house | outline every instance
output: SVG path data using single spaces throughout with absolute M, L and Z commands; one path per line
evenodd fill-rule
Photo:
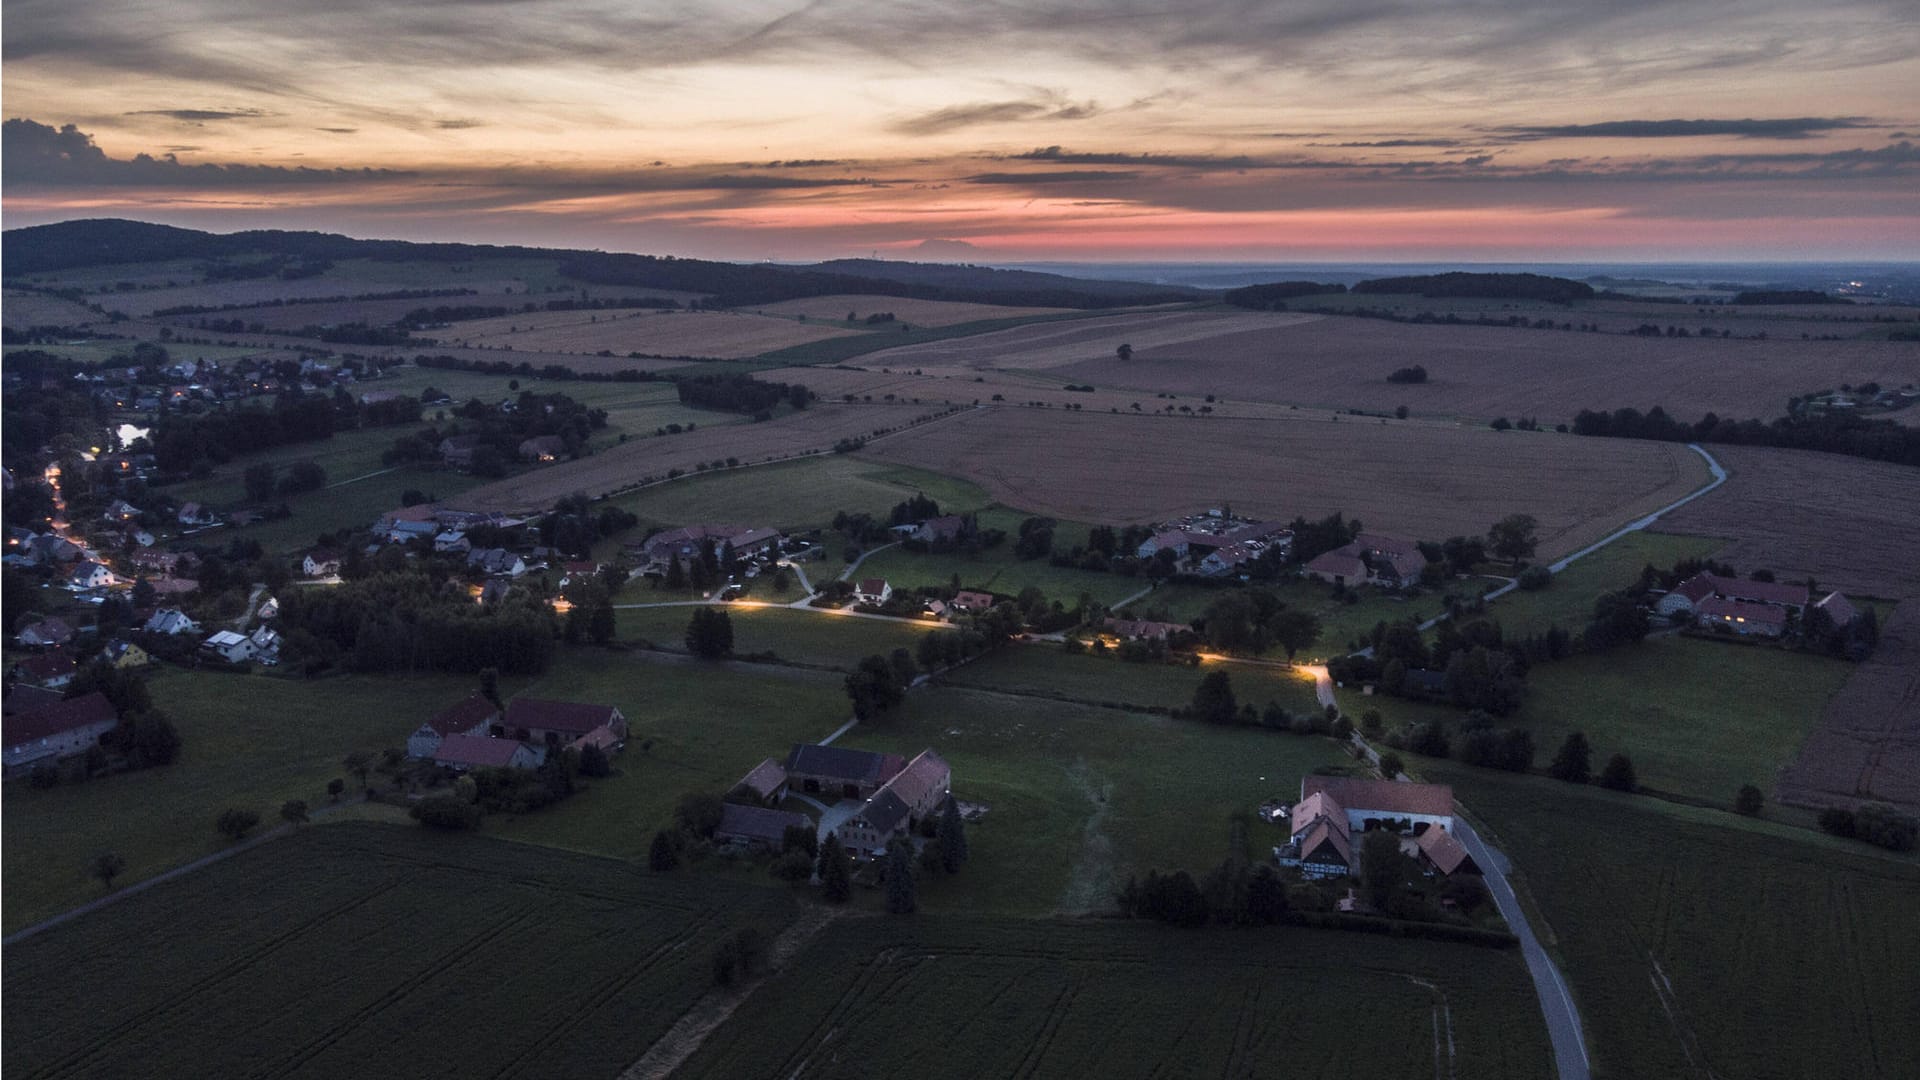
M 518 455 L 521 460 L 544 463 L 556 461 L 566 452 L 565 441 L 558 435 L 545 435 L 529 438 L 521 442 L 518 447 Z
M 466 468 L 472 465 L 475 453 L 483 446 L 481 436 L 473 434 L 453 435 L 442 440 L 438 448 L 442 461 L 448 466 L 458 468 Z
M 1370 567 L 1356 554 L 1352 554 L 1343 549 L 1336 549 L 1317 556 L 1305 565 L 1304 572 L 1309 576 L 1315 577 L 1334 585 L 1358 585 L 1366 582 Z
M 958 515 L 947 515 L 929 519 L 918 524 L 908 536 L 912 540 L 929 543 L 940 542 L 950 542 L 964 537 L 968 530 L 968 522 L 965 517 Z
M 135 525 L 124 532 L 124 546 L 134 550 L 152 547 L 156 541 L 155 535 L 149 530 Z
M 810 832 L 816 829 L 815 821 L 803 814 L 764 807 L 728 803 L 723 805 L 721 820 L 714 833 L 715 840 L 768 851 L 777 851 L 782 847 L 788 828 L 803 828 Z
M 1742 636 L 1778 637 L 1786 633 L 1789 609 L 1783 606 L 1710 596 L 1695 603 L 1693 613 L 1699 627 L 1723 629 Z
M 750 799 L 762 806 L 776 804 L 787 790 L 788 774 L 784 766 L 774 759 L 768 758 L 759 764 L 729 790 L 729 799 Z
M 326 549 L 315 549 L 307 554 L 302 560 L 302 570 L 305 576 L 315 578 L 337 576 L 341 567 L 342 557 L 339 553 Z
M 1168 640 L 1179 634 L 1192 632 L 1191 625 L 1145 620 L 1110 619 L 1104 629 L 1120 641 L 1137 640 Z
M 70 643 L 75 636 L 76 630 L 62 618 L 49 616 L 25 627 L 18 633 L 17 640 L 22 647 L 33 648 L 59 647 Z
M 1447 830 L 1430 828 L 1416 837 L 1415 842 L 1419 850 L 1419 862 L 1428 872 L 1450 877 L 1459 874 L 1478 876 L 1483 873 L 1462 844 Z
M 950 602 L 950 606 L 959 613 L 973 614 L 983 612 L 992 608 L 995 602 L 991 593 L 961 590 L 956 593 Z
M 120 499 L 116 499 L 110 502 L 102 514 L 103 520 L 116 523 L 123 523 L 139 517 L 143 513 L 140 509 Z
M 260 603 L 255 612 L 255 617 L 261 620 L 270 620 L 276 618 L 280 610 L 280 605 L 275 597 L 268 595 Z
M 544 752 L 517 740 L 474 735 L 447 735 L 439 742 L 432 759 L 435 764 L 460 771 L 476 768 L 500 768 L 533 769 L 544 763 Z
M 201 643 L 201 648 L 218 656 L 229 663 L 244 663 L 253 659 L 259 653 L 256 644 L 247 636 L 231 631 L 219 631 Z
M 218 516 L 197 502 L 189 502 L 181 505 L 175 517 L 179 524 L 186 527 L 203 527 L 218 523 Z
M 51 690 L 58 690 L 70 684 L 77 670 L 76 662 L 62 651 L 57 650 L 21 658 L 10 670 L 12 677 L 18 682 Z
M 138 571 L 153 574 L 171 575 L 181 568 L 184 557 L 178 553 L 150 551 L 133 552 L 129 559 L 131 565 Z
M 589 560 L 564 562 L 562 566 L 563 575 L 558 584 L 563 588 L 576 581 L 586 581 L 599 573 L 602 567 L 601 563 Z
M 937 753 L 929 748 L 918 755 L 869 798 L 859 811 L 844 821 L 838 832 L 842 843 L 854 857 L 879 857 L 886 853 L 887 845 L 903 833 L 910 835 L 913 825 L 938 810 L 951 795 L 951 768 Z
M 277 663 L 281 638 L 277 632 L 264 624 L 255 628 L 248 636 L 255 649 L 255 655 L 269 665 Z
M 122 639 L 115 639 L 105 646 L 102 655 L 108 664 L 114 668 L 123 670 L 146 666 L 151 663 L 151 658 L 147 652 L 138 645 Z
M 417 759 L 433 759 L 443 739 L 451 736 L 486 735 L 492 725 L 499 721 L 500 710 L 493 702 L 477 692 L 424 721 L 407 739 L 407 752 L 409 757 Z
M 785 766 L 788 777 L 789 790 L 846 799 L 865 799 L 870 797 L 903 769 L 907 761 L 897 755 L 817 745 L 795 744 L 791 750 Z
M 435 553 L 467 553 L 471 551 L 472 545 L 463 531 L 449 529 L 434 536 L 433 542 Z
M 110 569 L 101 563 L 90 561 L 83 561 L 70 572 L 67 578 L 66 587 L 71 590 L 80 591 L 105 587 L 118 583 L 119 580 Z
M 1835 590 L 1819 601 L 1814 606 L 1827 614 L 1834 629 L 1843 630 L 1850 626 L 1859 616 L 1859 612 L 1844 595 Z
M 676 556 L 684 560 L 699 555 L 708 548 L 718 550 L 730 544 L 737 556 L 746 557 L 768 554 L 777 548 L 780 535 L 776 528 L 717 524 L 704 524 L 665 530 L 649 537 L 636 547 L 648 561 L 664 564 Z
M 62 691 L 33 685 L 22 682 L 13 685 L 0 704 L 0 711 L 7 715 L 29 712 L 62 701 L 65 696 Z
M 1203 576 L 1218 577 L 1236 573 L 1259 554 L 1252 544 L 1236 541 L 1217 548 L 1206 556 L 1199 565 L 1199 571 Z
M 1394 589 L 1408 588 L 1418 583 L 1427 560 L 1413 541 L 1378 534 L 1360 533 L 1348 544 L 1319 556 L 1307 563 L 1304 573 L 1336 585 L 1357 586 L 1365 583 Z
M 1307 775 L 1302 781 L 1300 801 L 1291 809 L 1288 844 L 1273 849 L 1279 865 L 1297 867 L 1304 876 L 1316 878 L 1344 876 L 1355 872 L 1353 833 L 1386 828 L 1401 836 L 1412 832 L 1415 842 L 1429 831 L 1451 832 L 1453 827 L 1453 797 L 1449 786 Z
M 10 778 L 26 774 L 37 766 L 84 754 L 119 724 L 118 716 L 111 702 L 99 691 L 65 700 L 33 710 L 6 716 L 0 724 L 4 729 L 4 775 Z
M 1154 557 L 1160 550 L 1172 550 L 1177 557 L 1185 557 L 1189 551 L 1189 533 L 1184 530 L 1174 529 L 1157 533 L 1142 542 L 1136 550 L 1136 554 L 1139 558 L 1146 559 Z
M 144 624 L 143 629 L 148 632 L 169 635 L 184 633 L 197 633 L 200 628 L 197 623 L 178 609 L 159 609 Z
M 566 747 L 598 728 L 607 728 L 622 741 L 627 735 L 627 721 L 615 706 L 527 698 L 521 697 L 510 701 L 495 734 L 548 747 Z
M 523 559 L 518 555 L 503 548 L 470 550 L 467 556 L 467 565 L 489 575 L 502 575 L 516 578 L 526 573 L 527 567 Z
M 1738 579 L 1703 571 L 1679 584 L 1655 605 L 1656 613 L 1667 616 L 1683 613 L 1698 616 L 1702 602 L 1712 599 L 1756 605 L 1769 605 L 1798 612 L 1808 604 L 1809 594 L 1806 586 Z
M 884 604 L 890 597 L 893 591 L 886 579 L 862 579 L 856 586 L 853 597 L 857 603 L 868 604 Z

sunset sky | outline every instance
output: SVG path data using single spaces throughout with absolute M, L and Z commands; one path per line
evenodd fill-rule
M 114 215 L 209 229 L 313 228 L 364 236 L 575 246 L 735 259 L 801 259 L 856 255 L 1014 260 L 1567 260 L 1920 258 L 1920 25 L 1912 1 L 1812 3 L 1771 0 L 1198 0 L 1188 3 L 951 0 L 658 2 L 626 0 L 333 0 L 7 0 L 4 23 L 5 225 Z

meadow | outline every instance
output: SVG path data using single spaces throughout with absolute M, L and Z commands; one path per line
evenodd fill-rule
M 846 455 L 828 455 L 752 468 L 687 477 L 673 483 L 652 486 L 616 497 L 610 504 L 629 510 L 644 520 L 664 525 L 718 522 L 766 523 L 787 531 L 829 526 L 836 512 L 865 513 L 884 520 L 893 506 L 920 493 L 934 499 L 948 513 L 984 509 L 990 501 L 986 494 L 970 482 L 926 470 L 868 461 Z M 818 578 L 809 564 L 808 576 Z
M 525 313 L 461 322 L 432 333 L 449 345 L 547 352 L 596 354 L 606 349 L 621 355 L 630 352 L 669 356 L 742 359 L 785 348 L 863 332 L 792 318 L 777 318 L 730 311 L 698 312 L 640 309 Z
M 788 892 L 653 875 L 632 865 L 472 837 L 369 824 L 315 825 L 9 947 L 3 991 L 9 1024 L 3 1063 L 9 1077 L 316 1077 L 343 1076 L 610 1078 L 638 1059 L 707 990 L 713 949 L 735 929 L 753 925 L 772 937 L 797 910 Z
M 1183 708 L 1191 702 L 1194 690 L 1204 676 L 1223 667 L 1213 660 L 1194 665 L 1183 662 L 1164 663 L 1124 661 L 1112 656 L 1068 653 L 1060 647 L 1042 642 L 1004 649 L 965 664 L 941 676 L 943 683 L 1139 710 Z M 1280 665 L 1233 664 L 1225 666 L 1238 700 L 1261 708 L 1273 701 L 1295 713 L 1319 711 L 1312 677 Z
M 977 552 L 915 552 L 899 546 L 875 552 L 860 565 L 859 578 L 885 578 L 894 589 L 950 585 L 956 576 L 963 587 L 1015 597 L 1027 588 L 1037 588 L 1048 598 L 1073 609 L 1083 593 L 1098 603 L 1112 605 L 1149 587 L 1148 579 L 1053 565 L 1048 557 L 1021 559 L 1013 551 L 1021 523 L 1030 515 L 1015 511 L 991 508 L 977 515 L 981 529 L 999 529 L 1008 535 L 1000 545 Z M 1063 521 L 1054 525 L 1054 550 L 1063 552 L 1087 543 L 1088 525 Z
M 934 1078 L 1031 1077 L 1267 1076 L 1326 1078 L 1457 1076 L 1494 1080 L 1539 1076 L 1550 1069 L 1544 1028 L 1516 953 L 1464 946 L 1297 929 L 1186 932 L 1127 923 L 995 920 L 923 916 L 841 921 L 830 927 L 738 1011 L 676 1075 L 699 1078 L 896 1076 L 909 1074 Z
M 1601 595 L 1633 586 L 1646 565 L 1666 571 L 1682 560 L 1714 556 L 1722 542 L 1708 537 L 1684 536 L 1638 530 L 1572 563 L 1542 590 L 1512 590 L 1489 604 L 1484 617 L 1498 621 L 1509 636 L 1539 635 L 1555 624 L 1575 634 L 1592 619 L 1594 604 Z
M 1422 621 L 1443 611 L 1443 598 L 1430 592 L 1411 599 L 1372 588 L 1347 592 L 1354 602 L 1337 597 L 1331 585 L 1313 578 L 1290 577 L 1256 583 L 1253 587 L 1269 591 L 1289 607 L 1307 610 L 1320 620 L 1321 630 L 1314 643 L 1299 653 L 1297 659 L 1323 658 L 1350 650 L 1350 644 L 1370 632 L 1380 622 Z M 1239 588 L 1238 584 L 1224 584 L 1218 587 L 1179 582 L 1161 585 L 1125 607 L 1126 616 L 1161 621 L 1189 622 L 1203 615 L 1208 606 Z M 1491 582 L 1480 581 L 1451 583 L 1447 590 L 1469 595 Z M 1284 650 L 1276 647 L 1268 651 L 1271 657 L 1285 659 Z
M 891 653 L 894 648 L 913 649 L 921 637 L 946 626 L 931 620 L 914 623 L 862 618 L 813 609 L 802 610 L 734 604 L 725 606 L 734 632 L 734 654 L 744 656 L 770 653 L 784 661 L 850 670 L 866 655 Z M 689 606 L 617 610 L 616 614 L 620 639 L 647 641 L 671 650 L 683 650 L 686 630 L 694 609 Z
M 1742 818 L 1537 778 L 1519 778 L 1435 763 L 1421 771 L 1454 784 L 1457 796 L 1489 827 L 1488 839 L 1513 859 L 1543 918 L 1534 928 L 1560 957 L 1581 1009 L 1596 1075 L 1619 1079 L 1721 1076 L 1765 1080 L 1815 1076 L 1892 1080 L 1920 1073 L 1920 1029 L 1911 1023 L 1912 1003 L 1920 997 L 1920 914 L 1911 899 L 1920 889 L 1920 862 L 1856 844 Z
M 755 314 L 789 318 L 802 317 L 852 329 L 868 329 L 865 318 L 878 313 L 892 313 L 898 322 L 921 327 L 943 327 L 987 320 L 1067 314 L 1076 310 L 1065 308 L 1025 307 L 918 299 L 906 297 L 842 294 L 799 299 L 749 307 L 745 309 Z M 872 324 L 882 331 L 899 332 L 896 323 Z M 855 323 L 845 323 L 845 317 L 850 311 L 859 317 Z

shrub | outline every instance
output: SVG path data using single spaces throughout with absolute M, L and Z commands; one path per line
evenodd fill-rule
M 1764 798 L 1760 788 L 1748 783 L 1740 788 L 1734 802 L 1734 808 L 1736 812 L 1746 816 L 1755 816 L 1759 815 L 1764 805 Z
M 455 795 L 440 795 L 417 802 L 409 812 L 411 817 L 427 826 L 450 831 L 468 831 L 478 828 L 482 817 L 482 811 L 477 805 L 463 800 Z
M 1534 565 L 1521 572 L 1517 579 L 1518 587 L 1523 590 L 1536 591 L 1549 587 L 1553 576 L 1546 566 Z
M 1855 835 L 1856 827 L 1854 812 L 1841 807 L 1829 807 L 1819 812 L 1818 823 L 1820 828 L 1833 835 L 1850 838 Z
M 1380 755 L 1379 766 L 1382 775 L 1388 779 L 1393 779 L 1404 772 L 1403 762 L 1398 754 L 1391 751 Z
M 259 815 L 255 812 L 238 808 L 229 808 L 222 811 L 216 820 L 216 828 L 231 841 L 239 841 L 259 823 Z
M 674 870 L 679 864 L 679 855 L 677 846 L 670 834 L 665 831 L 657 831 L 652 840 L 649 852 L 649 869 L 655 872 L 664 872 Z
M 1913 850 L 1920 825 L 1914 817 L 1901 813 L 1891 806 L 1883 803 L 1866 803 L 1854 812 L 1855 834 L 1860 839 L 1894 851 L 1903 852 Z
M 1607 762 L 1598 781 L 1601 786 L 1614 790 L 1629 792 L 1637 791 L 1637 777 L 1632 763 L 1626 755 L 1615 753 Z

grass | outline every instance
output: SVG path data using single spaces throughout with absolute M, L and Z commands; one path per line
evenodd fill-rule
M 787 892 L 652 875 L 629 865 L 479 838 L 368 824 L 314 826 L 10 947 L 4 987 L 9 1028 L 4 1064 L 10 1076 L 141 1074 L 216 1078 L 290 1074 L 606 1078 L 638 1060 L 707 989 L 715 946 L 738 927 L 758 926 L 771 936 L 792 919 L 796 907 Z
M 1638 531 L 1572 563 L 1564 572 L 1557 574 L 1547 588 L 1536 591 L 1516 590 L 1489 603 L 1486 616 L 1499 621 L 1508 636 L 1539 635 L 1555 624 L 1575 634 L 1593 617 L 1593 605 L 1601 595 L 1633 585 L 1647 564 L 1666 570 L 1685 558 L 1705 558 L 1724 545 L 1722 540 Z
M 225 846 L 214 826 L 215 817 L 228 806 L 253 810 L 268 827 L 278 823 L 281 803 L 298 797 L 316 809 L 326 803 L 326 781 L 345 774 L 340 761 L 351 751 L 401 746 L 417 722 L 472 691 L 472 678 L 436 675 L 395 680 L 351 675 L 309 684 L 278 678 L 161 670 L 148 683 L 155 705 L 174 718 L 184 746 L 174 764 L 41 791 L 19 782 L 3 788 L 6 891 L 4 926 L 10 932 L 95 897 L 101 886 L 86 876 L 86 865 L 98 852 L 115 851 L 127 860 L 126 883 L 144 878 Z
M 1029 516 L 1017 511 L 994 509 L 979 513 L 979 526 L 1004 530 L 1009 536 L 1002 544 L 975 554 L 914 552 L 900 546 L 875 553 L 862 564 L 857 576 L 885 578 L 895 589 L 949 585 L 957 574 L 963 587 L 1016 596 L 1026 588 L 1037 588 L 1049 598 L 1073 608 L 1083 592 L 1103 604 L 1112 604 L 1147 587 L 1148 580 L 1054 565 L 1046 557 L 1022 560 L 1013 551 L 1020 523 Z M 1064 551 L 1085 543 L 1089 526 L 1062 521 L 1055 526 L 1055 549 Z
M 1074 655 L 1052 645 L 1030 645 L 1002 650 L 963 666 L 941 677 L 954 685 L 1001 689 L 1020 693 L 1141 708 L 1186 707 L 1203 675 L 1221 666 L 1210 662 L 1197 669 L 1180 663 L 1139 663 L 1088 654 Z M 1273 665 L 1225 664 L 1238 700 L 1260 707 L 1274 700 L 1293 713 L 1318 710 L 1312 679 Z
M 899 716 L 849 731 L 836 745 L 911 754 L 931 746 L 953 766 L 956 797 L 991 807 L 984 820 L 969 827 L 971 858 L 961 875 L 925 884 L 921 904 L 929 910 L 1019 915 L 1105 911 L 1127 876 L 1154 868 L 1208 870 L 1228 854 L 1231 820 L 1271 798 L 1296 794 L 1300 777 L 1318 767 L 1347 761 L 1330 739 L 1200 724 L 1106 708 L 943 685 L 910 693 Z M 1254 849 L 1283 841 L 1278 829 L 1255 822 L 1251 826 Z
M 859 356 L 895 347 L 970 336 L 1031 324 L 1100 317 L 1115 314 L 1112 309 L 1068 313 L 981 320 L 939 327 L 909 326 L 905 329 L 890 329 L 796 345 L 762 354 L 758 359 L 776 366 L 802 366 L 845 362 Z M 838 325 L 829 321 L 825 325 Z
M 912 624 L 856 617 L 813 609 L 759 608 L 730 605 L 726 609 L 735 632 L 735 655 L 752 655 L 771 652 L 783 660 L 850 669 L 868 654 L 889 654 L 895 647 L 912 650 L 922 636 L 945 625 L 933 622 Z M 624 640 L 644 639 L 677 650 L 682 648 L 686 629 L 694 609 L 687 607 L 617 610 L 620 637 Z
M 918 469 L 861 461 L 845 455 L 832 455 L 681 480 L 649 487 L 611 501 L 647 521 L 668 525 L 734 521 L 769 524 L 789 531 L 829 525 L 837 511 L 864 512 L 884 518 L 894 505 L 922 492 L 953 512 L 984 508 L 990 501 L 979 488 L 967 482 Z
M 1285 1075 L 1300 1078 L 1411 1077 L 1437 1074 L 1480 1078 L 1537 1077 L 1551 1070 L 1544 1028 L 1516 954 L 1462 946 L 1303 930 L 1180 932 L 1127 923 L 1017 922 L 921 917 L 849 920 L 828 927 L 781 975 L 750 998 L 678 1073 L 691 1079 L 748 1076 L 1084 1077 L 1235 1076 Z M 1451 1026 L 1436 1040 L 1436 1017 Z
M 1547 921 L 1586 1024 L 1595 1072 L 1616 1080 L 1711 1075 L 1759 1079 L 1813 1076 L 1892 1078 L 1920 1074 L 1920 1029 L 1911 1024 L 1911 1004 L 1920 997 L 1920 911 L 1910 900 L 1920 889 L 1920 861 L 1876 855 L 1874 849 L 1712 812 L 1534 778 L 1516 778 L 1453 766 L 1430 768 L 1485 820 L 1519 868 Z M 1653 981 L 1662 977 L 1672 986 L 1671 1011 L 1664 1006 Z
M 1310 611 L 1321 621 L 1321 632 L 1314 644 L 1300 653 L 1300 658 L 1325 657 L 1347 652 L 1349 642 L 1368 634 L 1378 622 L 1397 622 L 1413 616 L 1423 619 L 1439 613 L 1444 607 L 1439 597 L 1427 594 L 1408 600 L 1374 589 L 1365 589 L 1348 593 L 1358 599 L 1352 604 L 1336 597 L 1331 585 L 1316 579 L 1298 577 L 1255 583 L 1254 587 L 1272 591 L 1285 605 Z M 1207 607 L 1226 592 L 1242 586 L 1235 584 L 1212 586 L 1187 583 L 1165 584 L 1126 607 L 1126 614 L 1140 618 L 1163 618 L 1167 621 L 1188 622 L 1202 615 Z M 1272 655 L 1283 656 L 1282 650 L 1274 649 Z

